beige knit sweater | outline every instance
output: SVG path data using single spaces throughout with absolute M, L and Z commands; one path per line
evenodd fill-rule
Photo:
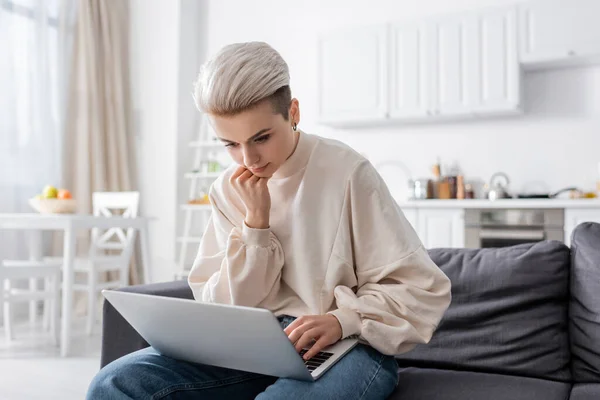
M 340 321 L 344 337 L 355 335 L 382 353 L 390 355 L 406 352 L 417 344 L 429 341 L 451 300 L 449 279 L 431 260 L 415 232 L 393 199 L 383 181 L 369 161 L 343 143 L 301 132 L 296 150 L 268 182 L 272 203 L 269 229 L 251 229 L 244 224 L 244 205 L 229 184 L 229 179 L 235 168 L 228 169 L 212 185 L 210 195 L 213 211 L 188 280 L 197 301 L 267 308 L 277 315 L 297 316 L 331 313 Z

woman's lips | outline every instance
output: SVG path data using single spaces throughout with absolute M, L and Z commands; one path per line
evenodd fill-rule
M 250 168 L 250 171 L 253 173 L 258 173 L 262 172 L 266 169 L 269 164 L 268 162 L 265 166 L 258 168 Z

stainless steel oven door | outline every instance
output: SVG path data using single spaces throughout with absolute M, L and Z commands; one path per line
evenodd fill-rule
M 545 240 L 555 240 L 564 241 L 564 211 L 560 209 L 537 210 L 529 209 L 522 210 L 514 209 L 466 209 L 465 214 L 465 247 L 472 248 L 504 247 L 524 243 L 535 242 Z

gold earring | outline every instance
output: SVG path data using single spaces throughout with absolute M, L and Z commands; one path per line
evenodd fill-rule
M 297 124 L 295 121 L 292 126 L 293 130 L 296 131 L 297 129 Z

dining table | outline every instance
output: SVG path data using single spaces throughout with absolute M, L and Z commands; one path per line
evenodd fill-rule
M 143 272 L 142 283 L 151 283 L 151 270 L 149 250 L 148 224 L 149 218 L 145 217 L 99 216 L 88 214 L 55 214 L 33 213 L 0 213 L 0 230 L 11 230 L 28 231 L 32 232 L 29 250 L 30 260 L 39 260 L 43 259 L 41 235 L 45 231 L 63 231 L 63 260 L 60 333 L 59 337 L 60 355 L 64 357 L 70 356 L 72 332 L 74 268 L 76 254 L 78 233 L 96 228 L 103 230 L 114 228 L 127 229 L 131 228 L 136 230 L 139 234 L 142 268 Z

